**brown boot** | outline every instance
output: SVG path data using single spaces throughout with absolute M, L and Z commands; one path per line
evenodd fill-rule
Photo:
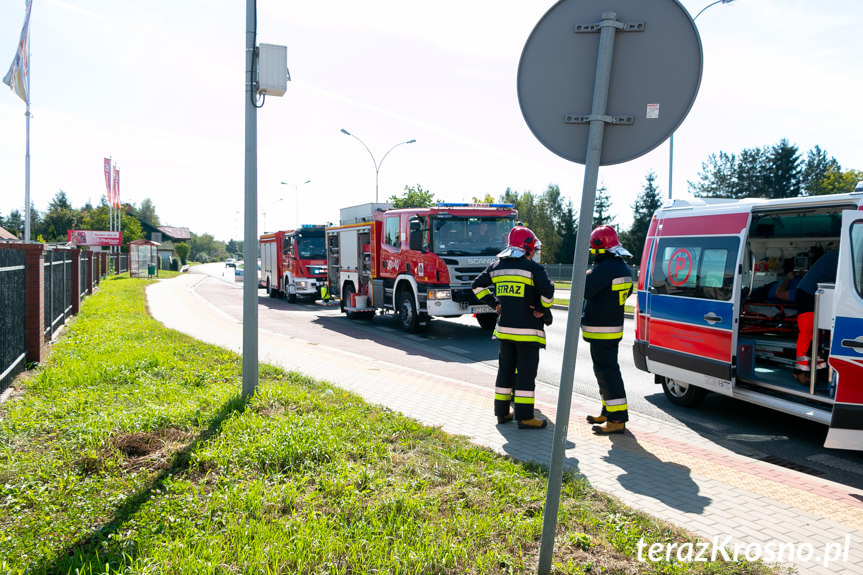
M 506 415 L 502 416 L 497 416 L 497 420 L 498 424 L 503 424 L 507 423 L 513 419 L 513 413 L 511 412 Z
M 546 427 L 548 423 L 546 419 L 538 419 L 534 416 L 533 418 L 524 420 L 518 420 L 518 427 L 521 429 L 542 429 Z
M 619 433 L 623 433 L 625 430 L 625 423 L 608 420 L 603 425 L 593 425 L 592 431 L 596 434 L 601 435 L 605 435 Z
M 604 424 L 607 420 L 606 416 L 602 415 L 598 416 L 586 415 L 586 421 L 591 424 Z

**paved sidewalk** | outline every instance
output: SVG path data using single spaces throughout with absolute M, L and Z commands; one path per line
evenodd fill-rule
M 748 545 L 750 553 L 776 551 L 782 543 L 794 544 L 799 559 L 793 562 L 802 574 L 860 575 L 863 571 L 863 491 L 742 456 L 704 439 L 687 428 L 634 413 L 625 436 L 594 437 L 583 415 L 596 411 L 596 402 L 575 394 L 567 434 L 566 466 L 586 477 L 595 488 L 612 495 L 632 507 L 685 528 L 708 541 L 727 541 L 740 545 L 741 559 Z M 539 431 L 518 429 L 514 424 L 497 426 L 491 410 L 494 371 L 483 364 L 463 366 L 465 377 L 442 377 L 292 337 L 260 331 L 259 360 L 331 382 L 379 404 L 520 460 L 548 464 L 554 426 Z M 206 280 L 202 276 L 186 275 L 148 287 L 148 302 L 152 315 L 166 325 L 199 339 L 239 352 L 242 345 L 242 324 L 212 306 L 195 293 L 195 284 Z M 541 384 L 537 388 L 537 408 L 554 423 L 556 419 L 557 387 Z M 477 384 L 476 369 L 485 374 L 488 385 Z

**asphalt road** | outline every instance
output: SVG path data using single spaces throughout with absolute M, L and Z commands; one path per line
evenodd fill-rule
M 824 426 L 712 393 L 696 408 L 684 408 L 671 404 L 651 375 L 634 368 L 631 351 L 634 327 L 628 319 L 619 359 L 627 391 L 631 419 L 646 415 L 693 429 L 704 437 L 738 453 L 863 489 L 863 452 L 832 450 L 822 447 L 827 430 Z M 348 320 L 337 307 L 308 302 L 289 304 L 286 300 L 269 298 L 263 290 L 259 290 L 259 329 L 319 342 L 409 366 L 462 376 L 466 373 L 492 381 L 497 367 L 497 345 L 472 317 L 434 320 L 419 334 L 406 334 L 397 327 L 391 314 L 377 316 L 370 320 Z M 240 282 L 234 282 L 233 270 L 219 263 L 192 267 L 192 273 L 206 273 L 224 281 L 201 283 L 196 291 L 217 307 L 239 319 L 242 314 L 242 291 Z M 538 380 L 559 386 L 564 352 L 567 309 L 554 309 L 554 324 L 547 329 L 548 348 L 541 353 Z M 575 368 L 574 393 L 593 399 L 599 400 L 587 344 L 579 340 Z M 463 370 L 466 364 L 480 366 L 481 370 Z

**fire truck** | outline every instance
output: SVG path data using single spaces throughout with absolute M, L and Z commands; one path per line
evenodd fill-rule
M 825 447 L 863 450 L 863 181 L 853 193 L 772 200 L 679 200 L 655 213 L 646 238 L 638 284 L 634 357 L 636 367 L 654 374 L 669 400 L 680 405 L 695 405 L 710 391 L 828 425 Z M 777 287 L 795 274 L 803 276 L 822 253 L 838 250 L 835 282 L 817 284 L 808 371 L 800 372 L 796 346 L 799 330 L 795 298 L 779 298 Z M 826 367 L 820 368 L 818 358 L 823 358 Z
M 496 321 L 495 311 L 477 301 L 471 289 L 472 280 L 489 265 L 506 245 L 507 236 L 514 224 L 517 213 L 511 204 L 441 204 L 434 207 L 424 208 L 392 209 L 392 204 L 367 204 L 341 209 L 340 225 L 326 228 L 327 260 L 327 277 L 331 294 L 339 298 L 342 311 L 351 319 L 370 318 L 377 312 L 393 311 L 401 328 L 408 332 L 413 332 L 426 325 L 432 317 L 454 317 L 473 313 L 482 328 L 492 329 Z
M 321 299 L 321 288 L 326 286 L 325 227 L 321 225 L 305 225 L 297 229 L 264 234 L 259 240 L 261 259 L 261 282 L 271 297 L 286 297 L 291 303 L 296 302 L 298 295 L 314 300 Z

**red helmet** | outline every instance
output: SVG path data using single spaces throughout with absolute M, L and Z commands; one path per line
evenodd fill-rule
M 516 249 L 523 250 L 528 257 L 532 255 L 538 244 L 538 239 L 534 233 L 529 228 L 522 226 L 516 226 L 510 230 L 508 237 L 508 246 Z
M 620 244 L 617 233 L 612 227 L 605 225 L 600 225 L 591 232 L 590 239 L 590 249 L 591 253 L 602 253 L 610 251 L 614 248 L 620 246 Z

